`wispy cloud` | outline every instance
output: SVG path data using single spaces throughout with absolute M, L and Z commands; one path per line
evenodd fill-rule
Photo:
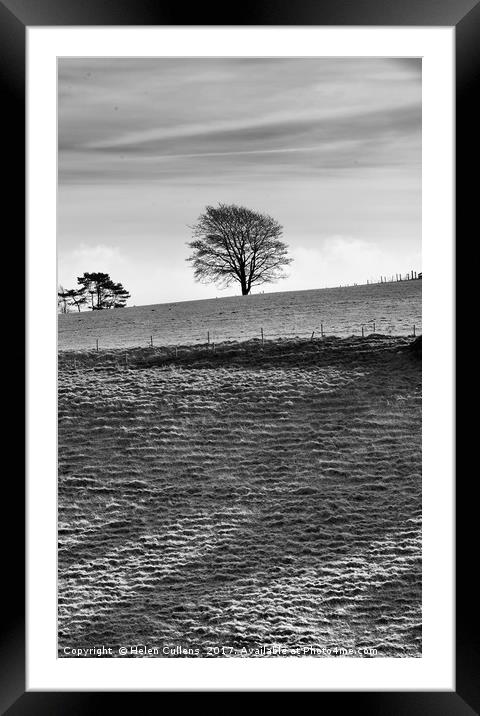
M 59 181 L 100 182 L 103 173 L 106 181 L 129 181 L 175 177 L 189 171 L 200 176 L 209 170 L 195 159 L 247 155 L 248 169 L 267 176 L 279 165 L 291 164 L 298 169 L 296 157 L 279 156 L 277 163 L 274 156 L 304 152 L 336 156 L 327 161 L 327 166 L 354 167 L 360 162 L 392 164 L 401 162 L 406 149 L 411 159 L 414 149 L 419 159 L 420 96 L 418 64 L 365 60 L 364 64 L 347 60 L 178 60 L 158 60 L 60 62 L 59 81 L 62 92 L 59 104 Z M 216 162 L 215 171 L 232 175 L 232 166 Z M 309 173 L 319 166 L 305 163 L 305 171 Z M 186 158 L 194 160 L 185 166 Z

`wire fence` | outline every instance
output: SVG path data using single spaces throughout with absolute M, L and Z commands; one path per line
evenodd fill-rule
M 214 346 L 222 343 L 258 341 L 262 344 L 266 341 L 282 339 L 289 340 L 319 340 L 329 337 L 343 338 L 352 336 L 366 338 L 373 335 L 417 337 L 421 332 L 421 328 L 416 324 L 412 324 L 407 328 L 406 323 L 402 321 L 401 332 L 394 329 L 399 327 L 397 323 L 394 327 L 389 323 L 385 325 L 373 319 L 355 326 L 349 326 L 336 330 L 327 324 L 322 322 L 308 330 L 296 331 L 275 331 L 261 326 L 256 330 L 237 331 L 233 334 L 209 329 L 189 332 L 184 329 L 177 335 L 172 335 L 172 331 L 163 335 L 158 331 L 145 332 L 141 335 L 124 334 L 120 335 L 89 335 L 75 336 L 69 341 L 62 341 L 68 344 L 62 347 L 60 339 L 60 350 L 108 350 L 142 348 L 149 347 L 154 348 L 184 346 Z

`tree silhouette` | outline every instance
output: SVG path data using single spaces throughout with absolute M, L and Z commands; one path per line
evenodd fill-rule
M 101 310 L 107 307 L 106 302 L 108 299 L 108 285 L 111 281 L 109 274 L 98 272 L 86 272 L 81 276 L 77 278 L 77 282 L 81 287 L 81 291 L 85 294 L 90 294 L 91 300 L 91 304 L 90 308 L 93 310 Z
M 61 313 L 66 313 L 69 306 L 75 306 L 79 312 L 83 306 L 89 303 L 90 310 L 102 310 L 110 308 L 117 308 L 124 307 L 128 298 L 130 297 L 130 293 L 124 288 L 122 284 L 113 282 L 108 274 L 99 272 L 91 273 L 86 272 L 81 277 L 76 278 L 79 285 L 79 289 L 65 289 L 61 286 L 57 296 Z
M 80 291 L 85 297 L 89 293 L 91 303 L 90 308 L 93 310 L 99 310 L 122 307 L 126 306 L 126 301 L 130 296 L 129 292 L 125 289 L 121 283 L 114 283 L 108 273 L 92 272 L 94 273 L 85 272 L 82 276 L 77 278 L 77 282 L 81 286 Z
M 130 296 L 129 292 L 125 289 L 121 283 L 115 283 L 111 281 L 106 285 L 106 290 L 107 294 L 104 300 L 105 306 L 109 308 L 114 308 L 123 307 L 126 305 L 126 301 Z
M 283 228 L 276 220 L 269 216 L 240 206 L 219 204 L 218 207 L 208 206 L 192 228 L 193 240 L 187 244 L 193 253 L 186 259 L 193 265 L 195 279 L 204 283 L 212 282 L 225 286 L 237 281 L 241 287 L 242 295 L 248 295 L 253 285 L 270 283 L 285 277 L 284 268 L 294 260 L 288 257 L 288 247 L 281 239 Z
M 82 305 L 86 304 L 87 298 L 82 290 L 71 289 L 66 291 L 67 300 L 69 304 L 75 306 L 79 313 Z
M 60 313 L 66 314 L 68 309 L 67 295 L 66 291 L 62 285 L 60 285 L 59 290 L 57 294 L 57 303 Z

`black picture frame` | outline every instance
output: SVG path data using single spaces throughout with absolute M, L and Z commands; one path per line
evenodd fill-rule
M 25 214 L 25 66 L 26 28 L 30 26 L 117 25 L 217 25 L 456 26 L 456 234 L 464 243 L 476 230 L 478 183 L 472 179 L 468 170 L 479 155 L 476 148 L 477 116 L 472 109 L 478 92 L 480 72 L 480 2 L 469 0 L 298 0 L 293 3 L 288 0 L 245 0 L 234 7 L 197 4 L 189 8 L 183 4 L 159 0 L 0 0 L 0 76 L 4 148 L 4 218 L 10 215 L 13 219 L 7 240 L 16 253 L 12 277 L 15 282 L 15 309 L 4 313 L 9 337 L 18 336 L 18 316 L 22 309 L 18 275 L 25 264 L 25 233 L 22 218 Z M 11 468 L 4 475 L 4 586 L 2 591 L 5 602 L 0 654 L 0 711 L 11 716 L 26 714 L 72 715 L 110 711 L 119 699 L 123 708 L 144 709 L 147 701 L 155 700 L 158 708 L 163 704 L 156 692 L 25 692 L 25 574 L 24 559 L 25 489 L 20 470 Z M 472 547 L 475 543 L 477 506 L 470 496 L 472 488 L 459 478 L 456 497 L 456 692 L 316 692 L 317 706 L 373 715 L 453 714 L 462 716 L 480 712 L 480 669 L 475 617 L 478 598 L 472 586 Z M 9 408 L 9 421 L 18 437 L 22 432 L 24 398 L 18 389 Z M 24 385 L 25 351 L 17 338 L 13 354 L 18 375 L 16 386 Z

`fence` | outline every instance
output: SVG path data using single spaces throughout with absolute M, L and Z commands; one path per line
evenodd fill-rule
M 287 331 L 279 332 L 269 331 L 261 327 L 255 332 L 251 332 L 231 334 L 220 333 L 207 329 L 202 337 L 198 333 L 190 339 L 176 341 L 153 334 L 136 337 L 129 335 L 123 340 L 117 336 L 117 345 L 109 345 L 108 338 L 102 346 L 102 338 L 96 338 L 94 343 L 77 348 L 74 350 L 94 350 L 98 351 L 105 349 L 113 350 L 117 349 L 154 347 L 166 347 L 175 348 L 181 345 L 207 345 L 213 348 L 220 343 L 248 341 L 258 339 L 263 346 L 266 340 L 279 339 L 305 339 L 311 341 L 328 337 L 348 337 L 353 336 L 365 338 L 369 336 L 377 334 L 377 323 L 375 319 L 360 324 L 355 328 L 349 327 L 349 330 L 336 331 L 322 322 L 309 331 Z M 378 335 L 416 337 L 419 333 L 417 325 L 413 324 L 407 333 L 395 333 L 390 329 Z

